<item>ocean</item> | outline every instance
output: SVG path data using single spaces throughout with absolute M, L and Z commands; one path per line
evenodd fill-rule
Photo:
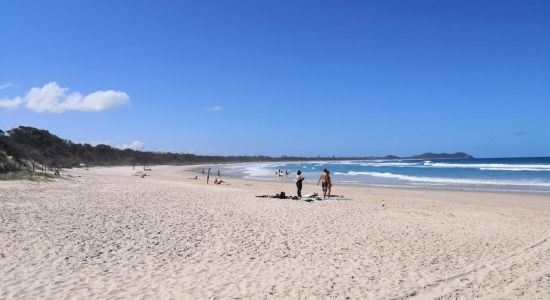
M 321 171 L 325 168 L 330 171 L 333 185 L 343 184 L 385 186 L 393 186 L 456 189 L 498 191 L 514 191 L 550 193 L 550 156 L 540 158 L 478 158 L 465 160 L 451 159 L 417 160 L 364 160 L 342 161 L 319 161 L 241 164 L 218 166 L 223 175 L 234 176 L 253 179 L 269 179 L 293 181 L 297 171 L 301 170 L 307 182 L 317 182 Z M 289 171 L 289 175 L 278 176 L 279 169 L 282 173 Z

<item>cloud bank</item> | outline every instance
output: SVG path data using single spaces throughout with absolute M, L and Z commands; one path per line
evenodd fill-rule
M 130 149 L 135 150 L 137 151 L 142 150 L 145 148 L 145 144 L 137 139 L 129 144 L 125 144 L 118 146 L 117 147 L 117 148 L 122 149 Z
M 0 90 L 8 88 L 14 86 L 12 83 L 2 82 L 0 82 Z
M 55 82 L 50 82 L 41 87 L 34 87 L 29 90 L 25 96 L 21 97 L 17 97 L 10 99 L 4 99 L 0 98 L 0 108 L 6 108 L 12 111 L 22 105 L 30 110 L 39 113 L 48 113 L 59 114 L 68 111 L 99 112 L 107 110 L 117 106 L 125 105 L 130 103 L 130 97 L 124 92 L 110 90 L 104 91 L 97 91 L 84 96 L 78 92 L 68 93 L 68 88 L 62 88 Z
M 15 97 L 17 98 L 9 99 L 4 99 L 0 98 L 0 108 L 4 108 L 9 110 L 13 110 L 17 108 L 23 103 L 23 99 L 19 98 L 21 97 Z

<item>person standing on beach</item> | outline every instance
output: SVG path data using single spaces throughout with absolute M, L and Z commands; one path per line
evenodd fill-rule
M 209 169 L 208 167 L 207 176 L 207 185 L 209 183 L 209 179 L 211 171 L 210 167 Z
M 330 198 L 331 192 L 332 184 L 330 176 L 330 171 L 327 170 L 326 172 L 327 176 L 327 182 L 328 188 L 327 197 Z
M 302 182 L 304 181 L 305 177 L 301 175 L 301 170 L 298 170 L 297 173 L 296 179 L 297 193 L 298 197 L 302 197 L 301 193 L 302 187 Z
M 325 199 L 327 194 L 329 178 L 327 169 L 324 169 L 319 178 L 317 185 L 319 185 L 319 183 L 322 183 L 323 198 Z

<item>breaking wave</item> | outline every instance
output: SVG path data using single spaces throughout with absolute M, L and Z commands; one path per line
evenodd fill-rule
M 433 163 L 430 167 L 443 168 L 471 168 L 483 170 L 500 171 L 545 171 L 550 172 L 550 165 L 546 164 L 467 164 L 445 163 Z
M 550 187 L 550 182 L 534 180 L 508 180 L 486 179 L 472 179 L 435 177 L 415 176 L 395 174 L 386 172 L 383 173 L 379 172 L 362 172 L 350 171 L 346 173 L 336 172 L 335 175 L 354 176 L 369 176 L 374 177 L 395 179 L 412 182 L 457 185 L 487 185 L 510 186 L 529 186 Z

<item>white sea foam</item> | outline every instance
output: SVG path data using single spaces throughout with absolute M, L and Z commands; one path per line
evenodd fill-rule
M 370 167 L 368 166 L 377 167 L 406 167 L 415 166 L 419 165 L 417 163 L 397 162 L 369 162 L 367 163 L 358 163 L 360 164 L 358 165 Z
M 529 171 L 538 172 L 543 171 L 541 172 L 547 171 L 545 172 L 550 172 L 550 169 L 540 168 L 529 168 L 523 167 L 515 168 L 517 167 L 504 168 L 484 167 L 483 167 L 479 169 L 481 170 L 498 171 Z
M 278 164 L 269 164 L 268 163 L 264 164 L 250 165 L 244 167 L 243 173 L 244 173 L 251 177 L 262 176 L 268 176 L 275 175 L 275 174 L 271 168 L 278 166 Z
M 442 168 L 473 168 L 483 170 L 490 170 L 513 171 L 546 171 L 550 172 L 550 164 L 467 164 L 445 163 L 435 163 L 431 165 L 431 167 Z
M 447 184 L 452 185 L 487 185 L 510 186 L 527 186 L 550 187 L 550 182 L 534 180 L 504 180 L 482 179 L 471 179 L 453 178 L 433 177 L 413 176 L 396 174 L 385 172 L 384 173 L 378 172 L 360 172 L 350 171 L 346 173 L 336 172 L 335 175 L 354 176 L 369 176 L 374 177 L 394 179 L 412 182 Z
M 357 165 L 365 167 L 406 167 L 429 168 L 451 168 L 472 169 L 476 169 L 488 171 L 519 171 L 550 172 L 550 164 L 472 164 L 450 163 L 439 163 L 430 161 L 414 162 L 409 162 L 401 160 L 370 160 L 368 161 L 348 161 L 318 162 L 311 162 L 312 168 L 319 167 L 323 165 Z

